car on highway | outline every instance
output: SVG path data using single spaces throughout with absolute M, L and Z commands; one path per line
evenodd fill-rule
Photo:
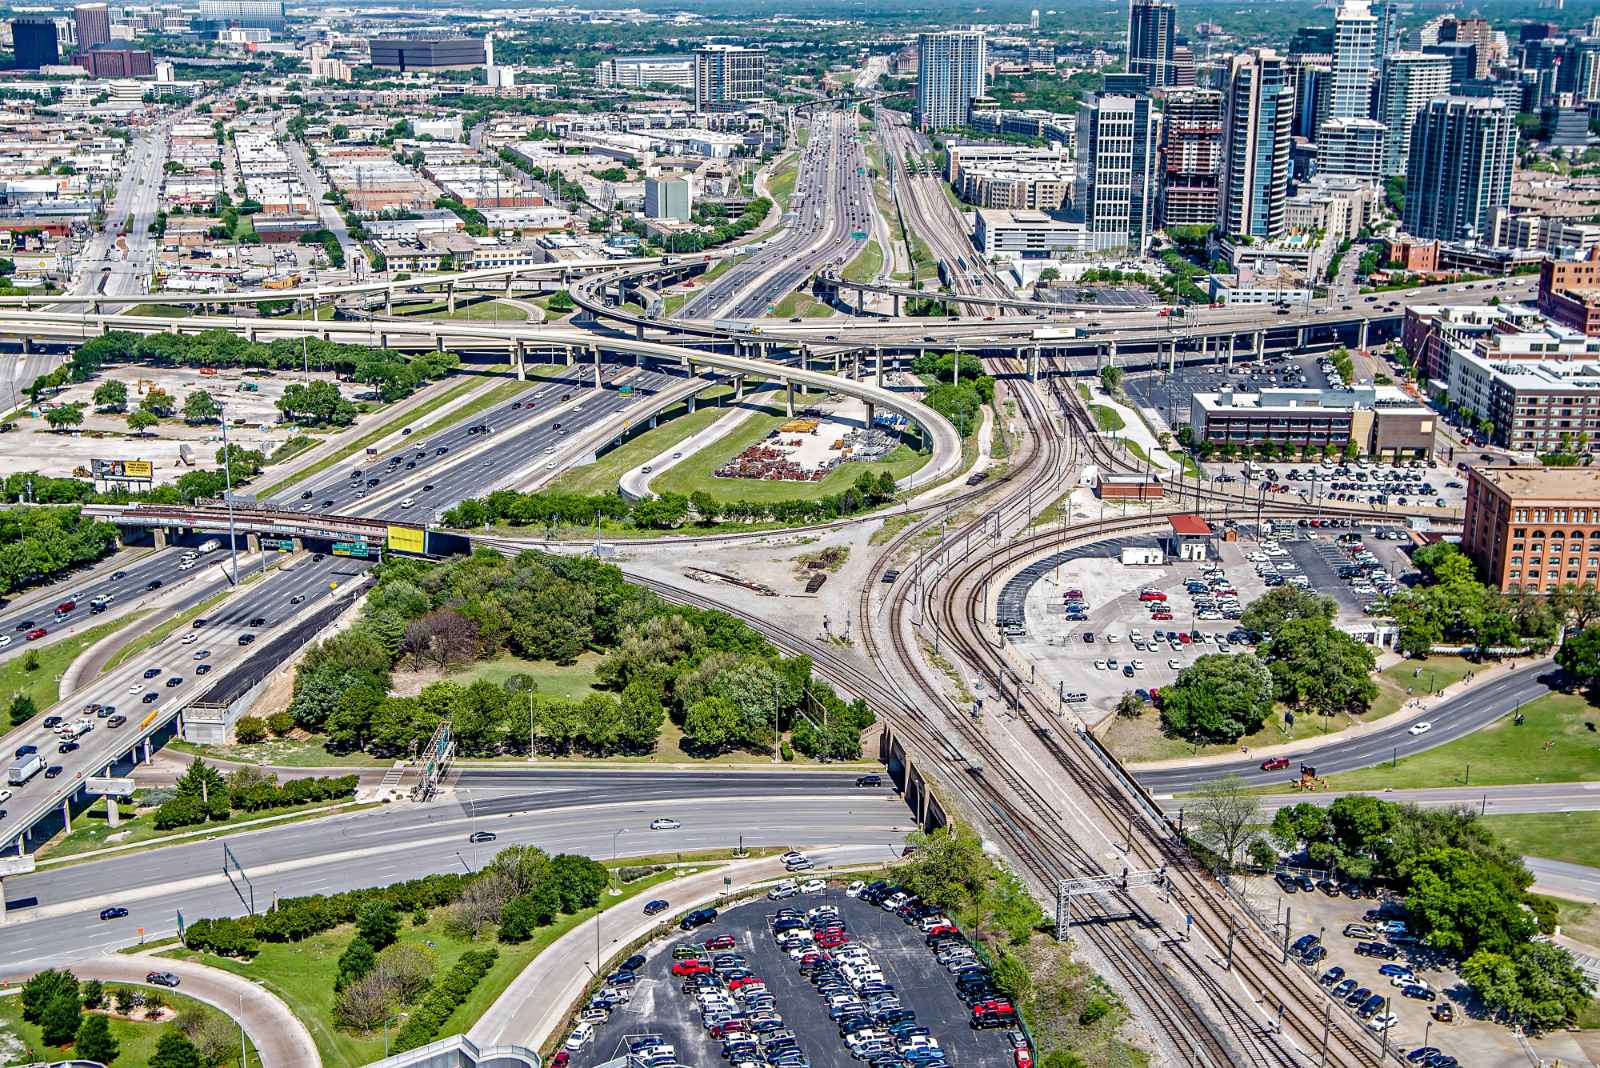
M 1261 770 L 1266 771 L 1280 770 L 1289 767 L 1291 762 L 1287 757 L 1280 756 L 1266 759 L 1261 762 L 1260 766 Z
M 155 703 L 159 698 L 159 693 L 156 691 L 151 691 L 144 694 L 141 698 L 141 702 L 145 704 Z
M 855 781 L 856 787 L 876 787 L 882 785 L 882 777 L 874 773 L 858 776 Z
M 196 652 L 192 655 L 192 660 L 199 661 L 209 658 L 210 654 L 210 649 L 203 649 Z
M 256 635 L 248 633 L 238 635 L 237 644 L 241 646 L 249 645 L 255 641 Z
M 145 978 L 145 983 L 172 988 L 176 988 L 181 984 L 178 976 L 171 972 L 149 972 Z
M 490 831 L 480 831 L 472 832 L 469 836 L 469 842 L 474 843 L 481 843 L 495 841 L 497 838 L 497 833 Z
M 650 822 L 649 827 L 652 830 L 671 830 L 680 829 L 682 825 L 681 822 L 671 818 L 662 817 L 654 819 Z
M 407 497 L 400 502 L 400 507 L 404 509 L 409 509 L 415 506 L 416 500 L 411 497 Z
M 159 667 L 151 667 L 146 669 L 142 676 L 146 679 L 152 679 L 160 675 L 163 670 Z
M 59 777 L 65 770 L 63 765 L 49 765 L 44 772 L 45 778 L 50 779 Z
M 290 599 L 290 603 L 293 605 L 297 605 L 303 603 L 306 597 L 302 594 L 295 594 Z
M 153 579 L 145 587 L 147 591 L 151 591 L 159 589 L 163 587 L 163 581 L 159 579 Z
M 48 633 L 46 629 L 42 627 L 31 629 L 25 636 L 27 640 L 32 641 L 45 637 Z
M 41 725 L 47 729 L 54 729 L 59 726 L 64 722 L 63 717 L 52 715 L 45 718 Z
M 169 688 L 173 688 L 179 686 L 184 682 L 184 678 L 181 676 L 171 676 L 166 681 L 166 686 Z
M 131 695 L 136 695 L 144 691 L 145 687 L 143 683 L 135 683 L 129 687 L 127 692 Z
M 644 915 L 653 916 L 665 911 L 670 907 L 669 902 L 664 899 L 654 899 L 646 903 L 643 910 Z
M 114 729 L 124 725 L 127 721 L 127 717 L 119 714 L 108 717 L 107 723 L 107 727 Z
M 103 921 L 119 918 L 128 917 L 129 911 L 126 907 L 116 906 L 112 906 L 101 910 L 98 917 Z
M 1425 721 L 1414 724 L 1408 729 L 1408 733 L 1414 736 L 1419 736 L 1426 733 L 1431 730 L 1432 726 L 1431 722 Z

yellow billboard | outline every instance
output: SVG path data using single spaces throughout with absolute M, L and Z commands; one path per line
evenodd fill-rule
M 387 526 L 387 538 L 388 546 L 391 551 L 423 555 L 426 551 L 426 529 L 397 526 L 392 524 Z

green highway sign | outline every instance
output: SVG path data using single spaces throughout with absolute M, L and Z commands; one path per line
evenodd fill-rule
M 268 550 L 290 552 L 294 549 L 293 538 L 274 538 L 262 537 L 260 541 L 261 549 Z
M 851 232 L 851 239 L 856 241 L 865 240 L 868 236 L 865 231 L 858 230 Z
M 369 554 L 369 548 L 368 543 L 364 542 L 335 542 L 332 547 L 332 555 L 339 556 L 366 558 Z

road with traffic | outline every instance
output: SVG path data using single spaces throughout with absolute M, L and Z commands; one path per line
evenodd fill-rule
M 0 957 L 0 974 L 93 955 L 137 942 L 139 927 L 150 940 L 175 934 L 179 910 L 185 919 L 246 913 L 253 898 L 258 913 L 283 897 L 382 885 L 438 872 L 478 870 L 507 845 L 522 844 L 604 858 L 720 849 L 875 844 L 896 852 L 910 829 L 910 816 L 892 789 L 856 787 L 854 773 L 778 771 L 659 771 L 498 768 L 483 772 L 463 770 L 454 793 L 423 804 L 405 803 L 230 836 L 226 844 L 244 871 L 231 882 L 223 873 L 222 842 L 201 841 L 43 868 L 5 881 L 12 908 Z M 672 817 L 683 825 L 674 831 L 652 831 L 648 824 L 657 817 Z M 130 909 L 125 918 L 98 921 L 98 911 L 113 904 Z M 494 834 L 492 841 L 469 842 L 480 831 Z

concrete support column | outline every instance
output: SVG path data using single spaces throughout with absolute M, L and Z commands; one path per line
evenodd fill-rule
M 789 418 L 793 418 L 796 415 L 794 398 L 795 390 L 793 381 L 791 380 L 786 382 L 786 413 Z
M 893 305 L 893 316 L 898 319 L 901 315 L 901 296 L 896 294 L 892 297 Z
M 247 552 L 254 553 L 258 553 L 261 551 L 260 544 L 260 534 L 253 532 L 247 532 L 246 537 L 246 546 Z
M 441 334 L 435 337 L 436 352 L 445 352 L 445 345 L 443 335 Z
M 874 350 L 875 376 L 877 385 L 881 388 L 884 383 L 884 354 L 881 346 L 877 346 Z
M 1255 356 L 1258 362 L 1264 362 L 1265 348 L 1265 331 L 1261 330 L 1253 331 L 1253 347 Z
M 1235 352 L 1235 335 L 1230 333 L 1227 340 L 1227 348 L 1226 363 L 1228 370 L 1232 370 Z
M 645 329 L 643 322 L 635 323 L 635 336 L 636 340 L 643 340 Z
M 1178 348 L 1178 340 L 1175 336 L 1171 342 L 1168 360 L 1168 375 L 1175 374 Z
M 808 346 L 802 345 L 799 351 L 799 356 L 800 368 L 803 370 L 809 370 L 810 352 Z
M 378 334 L 379 348 L 387 348 L 387 333 L 379 330 Z
M 1028 374 L 1030 381 L 1037 381 L 1039 377 L 1040 357 L 1040 351 L 1038 347 L 1034 346 L 1029 350 L 1028 363 Z
M 453 282 L 446 285 L 447 307 L 448 312 L 454 313 L 456 309 L 456 288 Z
M 1358 348 L 1364 350 L 1368 349 L 1369 343 L 1369 330 L 1370 324 L 1369 320 L 1363 319 L 1360 324 L 1358 342 Z
M 167 548 L 168 542 L 168 535 L 166 529 L 158 527 L 153 529 L 153 538 L 155 546 L 159 549 Z
M 32 352 L 32 345 L 31 338 L 24 336 L 21 340 L 21 352 L 25 355 L 30 355 Z
M 569 346 L 565 348 L 565 362 L 567 366 L 572 366 L 575 361 L 574 351 L 572 347 Z
M 70 807 L 71 797 L 70 795 L 62 800 L 62 815 L 64 830 L 71 833 L 71 816 Z
M 856 312 L 858 316 L 864 314 L 864 307 L 865 291 L 861 288 L 857 288 L 856 293 Z
M 735 392 L 735 398 L 736 402 L 742 402 L 744 398 L 745 386 L 745 377 L 742 373 L 734 376 Z
M 116 798 L 107 795 L 107 806 L 108 826 L 116 829 L 119 825 L 119 813 Z
M 246 327 L 246 340 L 252 344 L 256 342 L 257 334 L 254 327 Z
M 388 287 L 385 292 L 385 315 L 393 315 L 393 305 L 394 291 L 392 287 Z
M 1109 366 L 1116 366 L 1117 360 L 1117 345 L 1115 341 L 1110 341 L 1107 345 L 1107 362 Z
M 143 741 L 143 752 L 142 763 L 148 763 L 151 758 L 151 741 L 147 736 Z
M 513 359 L 516 376 L 519 381 L 526 381 L 526 345 L 520 340 L 515 342 L 513 352 Z
M 859 380 L 861 376 L 861 358 L 859 350 L 851 352 L 851 368 L 850 377 L 854 380 Z
M 597 391 L 602 388 L 603 384 L 601 357 L 601 353 L 598 346 L 591 346 L 591 350 L 593 357 L 593 381 L 594 387 Z
M 868 401 L 865 406 L 866 410 L 866 428 L 869 429 L 875 424 L 876 406 L 874 402 Z
M 504 296 L 510 297 L 513 286 L 514 272 L 510 272 L 505 277 L 505 285 Z

